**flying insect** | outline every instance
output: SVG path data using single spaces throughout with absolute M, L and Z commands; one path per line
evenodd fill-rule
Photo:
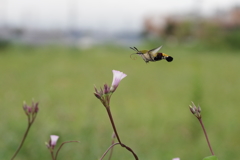
M 150 61 L 154 62 L 157 61 L 164 59 L 169 62 L 173 61 L 173 57 L 170 56 L 164 53 L 157 52 L 163 47 L 161 45 L 160 47 L 149 50 L 143 50 L 139 51 L 136 47 L 130 47 L 130 49 L 131 49 L 137 52 L 138 53 L 134 53 L 132 54 L 136 54 L 142 57 L 142 58 L 147 64 Z

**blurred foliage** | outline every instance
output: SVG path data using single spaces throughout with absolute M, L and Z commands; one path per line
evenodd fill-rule
M 4 49 L 5 49 L 10 46 L 11 42 L 9 40 L 3 39 L 0 37 L 0 51 Z
M 220 26 L 213 23 L 207 22 L 202 22 L 199 27 L 201 28 L 199 31 L 197 38 L 199 39 L 201 44 L 205 45 L 207 48 L 224 49 L 236 50 L 240 50 L 240 44 L 239 46 L 240 36 L 240 26 L 238 26 L 235 28 L 225 29 Z
M 226 31 L 224 38 L 224 40 L 226 44 L 226 46 L 227 44 L 229 48 L 232 48 L 240 50 L 240 42 L 239 44 L 240 40 L 240 25 L 239 27 L 228 31 Z
M 60 47 L 47 47 L 15 46 L 9 47 L 0 54 L 0 105 L 1 109 L 0 116 L 1 123 L 0 130 L 1 141 L 0 146 L 0 159 L 9 159 L 17 148 L 26 128 L 26 116 L 21 106 L 24 100 L 30 105 L 32 98 L 39 103 L 39 112 L 35 122 L 32 127 L 25 143 L 16 160 L 35 160 L 50 159 L 50 155 L 44 143 L 48 141 L 50 135 L 55 134 L 60 136 L 59 143 L 70 140 L 78 140 L 81 142 L 64 145 L 59 155 L 59 160 L 68 159 L 98 159 L 111 144 L 112 129 L 104 107 L 94 95 L 94 85 L 99 88 L 105 83 L 111 84 L 112 76 L 112 69 L 119 70 L 129 75 L 120 83 L 118 90 L 113 94 L 111 101 L 111 109 L 121 140 L 133 149 L 138 155 L 140 159 L 147 159 L 156 160 L 177 157 L 184 159 L 202 159 L 210 154 L 204 135 L 196 119 L 190 112 L 188 106 L 193 101 L 201 106 L 202 110 L 203 120 L 215 153 L 219 159 L 240 159 L 239 150 L 239 104 L 240 86 L 239 63 L 240 55 L 236 51 L 227 52 L 219 50 L 215 52 L 203 49 L 199 50 L 180 45 L 173 47 L 165 46 L 160 50 L 174 57 L 174 61 L 170 63 L 162 61 L 146 64 L 140 57 L 135 61 L 129 57 L 132 52 L 128 47 L 110 46 L 97 46 L 87 49 Z M 124 149 L 118 146 L 114 148 L 113 159 L 133 159 L 132 155 Z M 159 41 L 147 43 L 137 47 L 142 49 L 146 48 L 150 49 L 159 45 Z

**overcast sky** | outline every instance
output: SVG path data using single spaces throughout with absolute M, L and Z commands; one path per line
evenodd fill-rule
M 50 29 L 64 29 L 70 26 L 74 25 L 81 29 L 91 29 L 100 30 L 104 28 L 111 31 L 133 29 L 137 30 L 141 28 L 143 17 L 150 15 L 157 14 L 161 15 L 171 13 L 186 13 L 191 11 L 198 10 L 204 15 L 210 14 L 217 9 L 228 9 L 236 5 L 240 5 L 240 0 L 0 0 L 0 25 L 5 23 L 21 27 L 30 27 Z

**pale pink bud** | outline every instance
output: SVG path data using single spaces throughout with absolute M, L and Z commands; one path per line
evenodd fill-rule
M 37 113 L 39 111 L 38 102 L 34 104 L 33 102 L 34 109 L 34 112 Z
M 26 115 L 30 115 L 32 112 L 32 107 L 29 106 L 25 103 L 27 102 L 24 102 L 23 106 L 24 112 L 25 110 Z
M 106 83 L 104 86 L 104 94 L 108 94 L 110 90 L 110 88 Z

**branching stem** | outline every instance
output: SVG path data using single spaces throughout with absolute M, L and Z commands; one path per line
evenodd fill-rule
M 138 160 L 138 157 L 137 156 L 131 148 L 122 143 L 119 136 L 117 132 L 117 130 L 115 126 L 113 118 L 110 110 L 110 106 L 107 106 L 106 108 L 109 118 L 115 134 L 120 145 L 125 148 L 132 153 L 135 158 L 135 160 Z

